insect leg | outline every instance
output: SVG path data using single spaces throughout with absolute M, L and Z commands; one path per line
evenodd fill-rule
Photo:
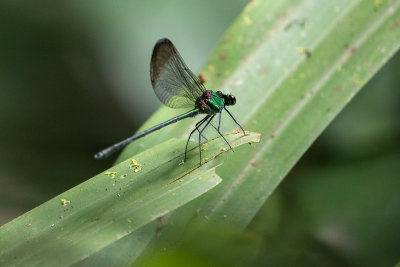
M 221 112 L 220 115 L 220 119 L 218 127 L 219 128 L 215 127 L 211 122 L 210 124 L 219 134 L 224 140 L 228 145 L 232 151 L 234 151 L 230 144 L 222 134 L 219 130 L 221 122 Z
M 225 110 L 230 116 L 234 121 L 241 129 L 243 132 L 245 136 L 246 134 L 243 128 L 242 127 L 236 120 L 233 116 L 228 110 L 228 108 L 227 110 L 225 106 L 224 108 Z
M 187 157 L 187 153 L 188 145 L 190 138 L 195 131 L 198 130 L 200 134 L 199 127 L 212 115 L 208 115 L 202 119 L 198 122 L 196 123 L 195 127 L 191 132 L 187 140 L 185 151 L 185 153 L 184 162 L 185 162 Z
M 200 132 L 199 128 L 200 126 L 198 128 L 197 126 L 201 123 L 203 123 L 202 120 L 198 122 L 197 122 L 195 126 L 197 127 L 197 128 L 197 132 L 198 130 Z M 201 135 L 207 142 L 208 140 L 202 133 Z
M 203 138 L 207 141 L 208 141 L 208 137 L 207 139 L 203 134 L 201 134 L 202 138 Z M 198 129 L 197 129 L 198 131 L 200 130 Z
M 199 142 L 200 158 L 200 165 L 202 164 L 201 159 L 201 137 L 202 133 L 210 123 L 214 117 L 215 115 L 216 114 L 212 115 L 208 115 L 211 116 L 208 120 L 206 124 L 199 132 Z
M 218 128 L 216 128 L 213 126 L 217 131 L 219 134 L 224 140 L 228 145 L 233 152 L 233 149 L 230 144 L 223 135 L 220 131 L 221 122 L 221 118 L 222 114 L 220 111 L 219 116 L 219 121 Z

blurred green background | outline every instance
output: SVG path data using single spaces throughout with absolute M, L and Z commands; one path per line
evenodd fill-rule
M 115 156 L 105 161 L 94 161 L 93 153 L 131 134 L 161 105 L 151 89 L 149 74 L 149 63 L 153 46 L 159 38 L 168 37 L 173 41 L 192 70 L 198 71 L 224 32 L 248 2 L 243 0 L 225 1 L 69 1 L 61 3 L 50 1 L 39 3 L 9 0 L 0 2 L 0 201 L 0 225 L 5 223 L 112 165 Z M 398 193 L 400 186 L 400 119 L 400 53 L 397 53 L 352 101 L 306 153 L 244 232 L 219 245 L 233 250 L 242 260 L 233 263 L 269 265 L 380 266 L 393 266 L 400 258 L 400 197 Z M 193 244 L 186 244 L 185 251 L 192 249 L 203 259 L 217 252 L 201 250 Z M 223 258 L 221 264 L 230 265 L 230 261 Z
M 197 71 L 205 61 L 224 32 L 248 2 L 242 0 L 218 2 L 210 1 L 151 1 L 78 1 L 58 2 L 48 1 L 41 4 L 24 1 L 0 1 L 0 87 L 0 126 L 0 169 L 1 173 L 0 196 L 0 225 L 102 171 L 112 164 L 117 155 L 105 161 L 95 161 L 92 156 L 101 149 L 132 134 L 161 104 L 155 95 L 151 86 L 149 72 L 152 49 L 158 38 L 167 37 L 174 42 L 193 71 Z

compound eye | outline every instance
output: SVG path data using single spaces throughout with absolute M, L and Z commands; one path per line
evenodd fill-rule
M 231 95 L 230 94 L 230 99 L 231 105 L 234 105 L 236 103 L 236 99 L 235 96 Z

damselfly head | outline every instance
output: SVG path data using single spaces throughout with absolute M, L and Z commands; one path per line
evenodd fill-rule
M 220 91 L 217 91 L 216 94 L 220 97 L 224 99 L 224 103 L 226 106 L 235 105 L 236 101 L 236 99 L 234 95 L 230 94 L 225 94 Z
M 230 94 L 226 95 L 227 99 L 225 101 L 227 102 L 224 104 L 229 105 L 235 105 L 236 101 L 236 99 L 234 95 Z

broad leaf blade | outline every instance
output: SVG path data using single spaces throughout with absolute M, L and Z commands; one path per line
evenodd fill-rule
M 243 151 L 243 155 L 235 154 L 230 162 L 216 171 L 224 178 L 227 172 L 234 176 L 229 185 L 225 183 L 217 190 L 221 192 L 213 201 L 210 208 L 206 213 L 208 217 L 220 220 L 225 216 L 230 224 L 243 228 L 250 222 L 260 207 L 306 150 L 339 112 L 388 59 L 400 48 L 400 1 L 386 2 L 374 5 L 374 1 L 341 1 L 323 2 L 309 0 L 295 6 L 289 12 L 285 22 L 275 27 L 276 35 L 259 46 L 243 65 L 243 70 L 237 70 L 227 82 L 226 86 L 233 86 L 234 81 L 241 76 L 243 82 L 235 88 L 239 93 L 255 86 L 254 94 L 258 100 L 253 100 L 247 97 L 246 101 L 252 109 L 244 117 L 246 128 L 259 131 L 266 137 L 254 151 Z M 273 69 L 277 58 L 270 58 L 269 53 L 280 53 L 282 64 L 277 71 Z M 287 25 L 304 17 L 306 21 L 304 28 L 300 25 L 287 31 Z M 253 65 L 263 69 L 269 69 L 271 74 L 254 74 Z M 261 8 L 262 2 L 256 2 L 249 10 Z M 303 48 L 310 52 L 310 56 L 299 48 Z M 288 54 L 299 53 L 291 58 Z M 242 97 L 250 95 L 247 91 Z M 259 85 L 265 82 L 267 86 Z M 265 89 L 259 93 L 260 88 Z
M 400 1 L 339 0 L 333 1 L 304 0 L 304 1 L 252 1 L 225 35 L 202 73 L 207 81 L 207 87 L 221 89 L 236 94 L 237 105 L 230 109 L 245 129 L 260 131 L 263 135 L 261 144 L 253 150 L 237 149 L 227 164 L 218 168 L 217 173 L 225 180 L 218 188 L 174 212 L 170 219 L 172 223 L 152 245 L 153 251 L 161 251 L 165 246 L 164 240 L 171 242 L 194 217 L 223 221 L 242 229 L 249 223 L 269 196 L 315 139 L 362 87 L 399 48 L 400 42 Z M 167 131 L 166 135 L 184 136 L 192 126 L 187 123 Z M 149 126 L 170 116 L 172 111 L 161 109 L 145 126 Z M 140 145 L 146 147 L 166 137 L 159 134 L 142 141 Z M 226 115 L 223 122 L 226 127 L 235 127 Z M 133 144 L 128 150 L 140 150 L 139 144 Z
M 189 161 L 183 165 L 178 165 L 182 158 L 182 150 L 187 142 L 183 140 L 173 139 L 135 156 L 121 163 L 43 204 L 0 228 L 0 265 L 33 265 L 69 265 L 88 256 L 152 221 L 184 204 L 209 190 L 222 181 L 215 173 L 215 168 L 221 164 L 223 160 L 222 154 L 227 150 L 221 150 L 225 145 L 223 138 L 217 138 L 209 141 L 203 153 L 206 163 L 199 167 L 197 146 L 189 152 Z M 241 133 L 232 133 L 226 135 L 227 140 L 234 146 L 259 140 L 259 134 L 249 133 L 245 136 Z

